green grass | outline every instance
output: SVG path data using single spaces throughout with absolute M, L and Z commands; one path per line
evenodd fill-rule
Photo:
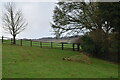
M 0 39 L 0 79 L 2 79 L 2 43 Z
M 3 59 L 2 64 L 3 68 L 2 75 L 3 78 L 111 78 L 109 77 L 117 78 L 118 76 L 118 66 L 109 62 L 101 60 L 94 58 L 90 58 L 90 59 L 92 62 L 92 64 L 79 63 L 79 62 L 66 61 L 62 60 L 63 57 L 67 57 L 77 55 L 81 53 L 74 51 L 56 49 L 44 48 L 37 47 L 23 46 L 13 45 L 3 44 L 3 48 L 2 46 L 3 51 L 2 56 L 3 54 Z

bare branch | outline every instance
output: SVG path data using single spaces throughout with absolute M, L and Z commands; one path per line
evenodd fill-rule
M 3 29 L 8 32 L 13 36 L 14 40 L 15 40 L 16 35 L 23 31 L 27 25 L 27 24 L 22 14 L 22 11 L 20 10 L 16 10 L 15 3 L 11 2 L 10 4 L 10 2 L 8 3 L 4 6 L 6 10 L 7 11 L 3 14 L 2 18 L 3 24 Z

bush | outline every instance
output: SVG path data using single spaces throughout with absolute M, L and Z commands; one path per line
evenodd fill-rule
M 118 57 L 119 49 L 118 50 L 119 46 L 118 44 L 119 40 L 115 37 L 119 37 L 117 35 L 109 34 L 108 37 L 106 37 L 102 36 L 102 38 L 99 36 L 90 34 L 88 35 L 89 34 L 82 36 L 80 40 L 81 44 L 82 50 L 90 54 L 92 54 L 92 56 L 98 57 L 103 59 L 111 61 L 116 61 L 114 62 L 118 61 Z
M 95 51 L 95 47 L 94 43 L 91 38 L 87 35 L 85 35 L 81 37 L 81 46 L 83 50 L 84 51 L 88 53 L 94 53 Z
M 81 37 L 81 46 L 83 50 L 84 51 L 91 54 L 96 57 L 103 58 L 105 58 L 105 55 L 107 55 L 107 48 L 104 46 L 103 45 L 101 41 L 94 41 L 89 35 L 85 35 Z

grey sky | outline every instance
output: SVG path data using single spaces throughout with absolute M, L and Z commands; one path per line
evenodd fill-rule
M 24 31 L 22 33 L 18 34 L 17 38 L 38 38 L 47 37 L 51 37 L 55 36 L 50 34 L 52 33 L 50 31 L 52 30 L 50 24 L 50 22 L 52 22 L 53 11 L 56 4 L 55 4 L 58 0 L 1 0 L 0 3 L 0 14 L 2 14 L 2 12 L 4 12 L 3 6 L 4 4 L 3 2 L 13 1 L 13 2 L 15 1 L 16 3 L 16 7 L 20 9 L 22 9 L 23 14 L 25 18 L 28 23 L 28 25 Z M 0 16 L 0 36 L 3 36 L 1 35 L 11 37 L 13 37 L 9 34 L 4 33 L 1 27 L 2 27 L 1 15 Z M 112 0 L 106 0 L 104 1 L 112 2 Z M 118 0 L 113 0 L 116 1 L 120 1 Z M 85 0 L 88 1 L 90 0 Z
M 54 36 L 50 34 L 52 33 L 50 32 L 51 30 L 50 22 L 52 22 L 53 11 L 55 6 L 55 2 L 16 2 L 16 6 L 17 8 L 22 9 L 22 10 L 24 17 L 28 23 L 28 25 L 24 31 L 19 34 L 18 34 L 17 38 L 36 38 L 47 37 Z M 2 31 L 2 35 L 5 36 L 12 37 L 11 35 L 4 33 L 4 31 Z M 4 7 L 3 6 L 4 2 L 1 6 L 2 6 L 2 8 Z M 3 8 L 2 11 L 3 13 L 4 11 L 4 10 Z

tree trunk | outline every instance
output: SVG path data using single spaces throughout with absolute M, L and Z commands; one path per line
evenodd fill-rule
M 13 35 L 13 44 L 16 44 L 16 38 L 15 40 L 16 35 Z

